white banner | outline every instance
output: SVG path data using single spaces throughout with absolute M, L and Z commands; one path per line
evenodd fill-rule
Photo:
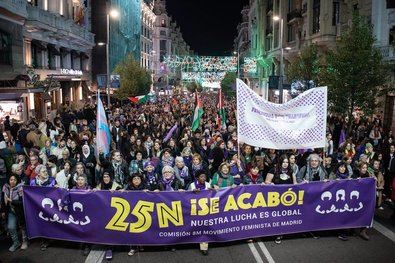
M 327 108 L 327 87 L 322 87 L 311 89 L 301 94 L 294 99 L 283 104 L 276 104 L 265 100 L 258 95 L 241 80 L 237 78 L 237 107 L 238 137 L 240 141 L 253 146 L 276 149 L 298 149 L 321 148 L 325 147 Z

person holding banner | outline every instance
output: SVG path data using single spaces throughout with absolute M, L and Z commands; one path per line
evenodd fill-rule
M 50 187 L 54 187 L 56 183 L 56 180 L 52 177 L 49 176 L 48 173 L 46 166 L 42 165 L 38 165 L 35 170 L 36 175 L 37 174 L 36 178 L 32 179 L 30 182 L 30 186 Z M 49 245 L 49 241 L 46 239 L 44 239 L 41 244 L 40 247 L 41 247 L 41 251 L 45 251 Z
M 234 180 L 233 176 L 231 176 L 229 167 L 227 163 L 225 162 L 223 162 L 219 167 L 217 172 L 214 175 L 211 182 L 211 186 L 216 189 L 218 189 L 233 186 L 234 184 Z
M 101 179 L 101 182 L 97 185 L 96 190 L 105 190 L 114 191 L 122 189 L 120 185 L 115 182 L 111 177 L 109 172 L 107 171 L 105 171 Z
M 23 189 L 22 191 L 23 184 L 19 179 L 17 175 L 11 175 L 8 182 L 3 186 L 1 196 L 2 194 L 1 215 L 7 222 L 7 228 L 12 240 L 12 245 L 9 249 L 10 252 L 15 252 L 20 246 L 24 251 L 28 246 L 26 233 L 24 225 L 24 217 L 22 201 Z M 22 234 L 22 247 L 18 235 L 18 226 L 20 226 Z
M 286 156 L 285 154 L 280 156 L 277 163 L 275 167 L 270 170 L 266 177 L 265 183 L 268 184 L 280 185 L 289 184 L 295 184 L 297 183 L 296 178 L 290 165 L 289 159 L 287 155 Z M 276 237 L 275 242 L 277 244 L 281 244 L 283 237 L 282 235 Z
M 373 174 L 370 173 L 368 169 L 368 163 L 364 162 L 359 162 L 358 166 L 358 170 L 353 174 L 353 179 L 358 179 L 363 178 L 374 177 Z M 356 233 L 363 239 L 367 241 L 371 240 L 367 233 L 367 228 L 364 227 L 364 228 L 359 229 L 359 232 L 356 228 Z
M 190 184 L 188 190 L 195 192 L 198 192 L 204 190 L 211 189 L 211 186 L 209 182 L 207 182 L 208 177 L 207 176 L 205 171 L 203 170 L 198 170 L 195 176 L 195 181 Z M 208 248 L 209 244 L 206 242 L 202 242 L 198 245 L 200 245 L 200 250 L 203 255 L 207 256 L 208 254 Z
M 326 180 L 328 175 L 327 174 L 325 170 L 322 166 L 322 159 L 318 154 L 314 153 L 312 153 L 307 159 L 307 165 L 301 168 L 297 176 L 297 181 L 298 183 L 302 183 L 302 182 L 306 183 L 314 181 L 322 181 Z

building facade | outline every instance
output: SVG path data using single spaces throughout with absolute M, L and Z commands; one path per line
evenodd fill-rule
M 164 62 L 165 56 L 184 56 L 193 53 L 188 45 L 183 38 L 181 31 L 177 24 L 168 14 L 166 10 L 166 2 L 162 0 L 155 1 L 154 10 L 156 17 L 153 39 L 153 60 L 154 82 L 154 90 L 169 90 L 174 87 L 177 86 L 181 79 L 181 72 L 174 69 L 168 68 Z
M 88 94 L 91 83 L 91 51 L 94 44 L 94 37 L 90 30 L 90 1 L 68 0 L 51 1 L 47 0 L 13 0 L 11 1 L 0 1 L 0 12 L 7 15 L 1 15 L 0 24 L 0 31 L 3 42 L 1 46 L 4 52 L 0 52 L 0 67 L 3 73 L 0 77 L 1 84 L 0 89 L 4 101 L 18 101 L 18 109 L 21 113 L 19 119 L 26 119 L 30 117 L 43 118 L 47 117 L 63 104 L 79 103 L 83 98 L 84 94 Z
M 156 19 L 156 15 L 153 11 L 154 6 L 153 1 L 145 0 L 141 0 L 141 34 L 140 38 L 141 56 L 141 67 L 142 67 L 151 72 L 153 71 L 153 47 L 153 42 L 154 28 Z
M 353 12 L 358 11 L 361 16 L 373 25 L 373 32 L 377 40 L 376 45 L 382 50 L 383 59 L 391 63 L 395 63 L 394 43 L 395 33 L 395 1 L 390 0 L 384 1 L 362 0 L 333 0 L 329 1 L 319 0 L 251 0 L 249 4 L 249 17 L 248 24 L 250 40 L 250 56 L 255 57 L 257 62 L 258 93 L 271 101 L 279 101 L 279 90 L 269 90 L 269 76 L 279 76 L 283 72 L 285 73 L 290 62 L 303 48 L 314 43 L 323 51 L 334 48 L 337 40 L 351 25 Z M 394 104 L 395 98 L 392 93 L 382 98 L 384 107 L 378 110 L 378 114 L 382 116 L 385 128 L 395 127 L 395 109 Z M 285 89 L 283 101 L 287 101 L 290 97 Z M 282 51 L 284 59 L 283 69 L 280 69 Z M 240 40 L 240 35 L 243 29 L 239 28 L 239 35 L 236 41 Z M 272 18 L 276 16 L 281 19 L 276 21 Z M 284 83 L 289 83 L 285 74 Z M 394 84 L 394 71 L 391 75 Z M 245 21 L 243 8 L 242 12 L 243 20 Z M 257 86 L 251 85 L 255 90 Z
M 92 76 L 95 88 L 97 88 L 97 75 L 107 73 L 107 62 L 106 46 L 109 42 L 109 73 L 112 74 L 117 64 L 123 60 L 127 55 L 132 54 L 135 60 L 140 61 L 141 53 L 140 41 L 141 35 L 141 0 L 94 0 L 92 3 L 92 13 L 95 14 L 92 18 L 92 31 L 95 35 L 95 45 L 92 52 Z M 109 28 L 107 28 L 107 15 L 111 10 L 115 10 L 120 14 L 116 18 L 109 17 Z M 108 33 L 109 38 L 106 37 Z

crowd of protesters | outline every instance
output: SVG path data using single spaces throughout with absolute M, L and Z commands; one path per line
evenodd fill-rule
M 253 184 L 296 184 L 314 181 L 343 180 L 354 178 L 374 177 L 377 183 L 377 208 L 391 207 L 395 196 L 394 186 L 395 164 L 395 149 L 392 133 L 383 131 L 380 119 L 371 118 L 355 122 L 349 130 L 342 118 L 328 117 L 327 146 L 323 149 L 277 151 L 272 149 L 263 149 L 244 144 L 239 146 L 237 141 L 236 102 L 232 99 L 224 102 L 227 114 L 226 127 L 217 125 L 217 94 L 203 94 L 204 113 L 199 130 L 191 131 L 191 125 L 195 103 L 193 95 L 162 96 L 155 102 L 142 105 L 129 103 L 114 104 L 106 111 L 112 138 L 112 152 L 104 157 L 102 149 L 96 149 L 96 111 L 94 103 L 86 103 L 83 109 L 75 110 L 65 109 L 52 120 L 31 120 L 26 123 L 19 123 L 8 118 L 2 121 L 2 131 L 0 135 L 0 164 L 1 210 L 4 228 L 12 239 L 11 251 L 29 248 L 25 230 L 22 198 L 22 185 L 84 190 L 135 191 L 198 191 Z M 365 228 L 356 233 L 364 239 L 370 240 Z M 200 243 L 200 249 L 205 256 L 208 252 L 208 243 Z M 348 240 L 348 231 L 342 231 L 338 238 Z M 46 250 L 49 244 L 48 239 L 41 243 L 41 250 Z M 106 259 L 112 258 L 112 251 L 109 247 L 106 252 Z M 130 257 L 140 248 L 132 247 L 129 252 Z M 84 254 L 89 254 L 89 246 L 84 245 Z M 277 236 L 274 242 L 281 243 L 283 237 Z

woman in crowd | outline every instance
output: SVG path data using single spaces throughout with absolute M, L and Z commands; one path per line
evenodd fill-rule
M 264 179 L 259 167 L 258 163 L 254 162 L 250 163 L 250 170 L 244 177 L 243 184 L 245 185 L 262 184 L 264 181 Z
M 354 172 L 353 177 L 354 179 L 358 179 L 363 178 L 373 177 L 373 174 L 370 173 L 368 169 L 368 164 L 365 162 L 360 162 L 358 166 L 358 169 Z M 367 228 L 361 228 L 357 230 L 356 231 L 358 235 L 363 239 L 367 241 L 371 239 L 370 238 L 367 233 Z
M 144 166 L 144 181 L 146 188 L 150 191 L 158 191 L 160 178 L 158 174 L 155 170 L 155 167 L 153 163 L 149 161 L 150 162 L 146 162 Z
M 289 158 L 285 155 L 281 155 L 275 167 L 270 170 L 266 177 L 265 183 L 267 184 L 282 185 L 287 185 L 296 184 L 296 177 L 293 173 L 293 171 L 290 165 Z M 275 242 L 277 244 L 281 244 L 283 236 L 281 235 L 276 237 Z
M 65 189 L 69 189 L 69 182 L 71 178 L 71 162 L 69 161 L 65 161 L 63 168 L 60 172 L 58 172 L 55 178 L 57 184 L 56 185 L 57 187 Z
M 196 175 L 198 171 L 203 170 L 204 170 L 206 175 L 210 180 L 210 175 L 209 170 L 207 164 L 204 163 L 202 157 L 197 153 L 195 153 L 192 158 L 191 173 L 192 179 L 196 179 Z
M 107 171 L 104 172 L 100 182 L 96 187 L 97 190 L 107 190 L 111 191 L 120 190 L 123 188 L 112 179 L 114 178 L 111 178 L 110 173 Z
M 95 171 L 96 159 L 93 152 L 92 153 L 91 149 L 89 145 L 83 145 L 82 148 L 82 153 L 80 158 L 80 162 L 82 162 L 86 168 L 86 172 L 88 183 L 89 185 L 94 186 L 96 185 L 95 178 Z
M 322 165 L 322 161 L 321 157 L 317 154 L 313 153 L 307 158 L 307 165 L 301 168 L 297 176 L 297 179 L 298 183 L 302 183 L 302 182 L 306 183 L 314 181 L 323 181 L 327 179 L 327 174 L 325 170 Z
M 190 184 L 192 180 L 189 172 L 189 168 L 185 165 L 183 157 L 179 156 L 175 158 L 175 164 L 174 169 L 176 178 L 182 182 L 183 188 L 184 189 L 188 189 Z
M 37 175 L 35 178 L 30 181 L 30 186 L 50 187 L 54 187 L 56 184 L 56 180 L 52 177 L 49 176 L 47 170 L 46 166 L 40 164 L 40 165 L 37 166 L 35 171 Z M 44 238 L 40 246 L 41 251 L 45 251 L 49 245 L 49 240 L 45 239 Z
M 162 191 L 178 191 L 183 190 L 183 185 L 181 181 L 175 176 L 175 172 L 173 167 L 167 165 L 163 167 L 162 172 L 162 179 L 159 183 L 159 190 Z
M 235 153 L 231 156 L 231 159 L 229 165 L 230 172 L 231 176 L 233 176 L 235 185 L 240 185 L 243 183 L 245 175 L 243 163 L 239 160 L 238 155 L 239 154 Z
M 189 190 L 197 193 L 203 190 L 211 189 L 211 186 L 209 182 L 207 182 L 208 178 L 205 171 L 204 170 L 200 170 L 196 172 L 196 178 L 189 186 Z M 208 243 L 206 242 L 201 242 L 200 245 L 200 250 L 203 255 L 208 255 Z
M 211 186 L 216 189 L 218 189 L 233 186 L 234 184 L 234 179 L 232 175 L 230 174 L 230 170 L 228 164 L 225 162 L 221 164 L 220 165 L 217 172 L 214 175 L 211 181 Z
M 7 228 L 12 240 L 12 245 L 9 249 L 10 252 L 15 252 L 19 247 L 24 250 L 27 249 L 28 245 L 26 233 L 24 225 L 24 216 L 22 202 L 22 188 L 24 184 L 20 181 L 17 175 L 11 175 L 7 183 L 3 187 L 2 192 L 2 196 L 1 213 L 2 217 L 6 219 L 7 223 Z M 21 228 L 22 236 L 22 246 L 18 235 L 18 227 Z

